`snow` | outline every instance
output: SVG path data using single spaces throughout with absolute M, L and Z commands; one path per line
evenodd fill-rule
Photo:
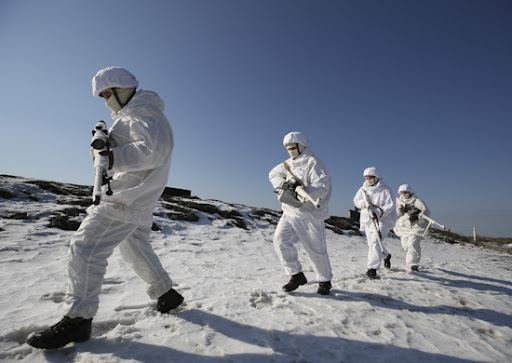
M 66 288 L 66 258 L 70 239 L 74 232 L 47 227 L 49 215 L 70 206 L 59 204 L 54 194 L 5 177 L 0 187 L 15 194 L 37 195 L 37 201 L 24 198 L 0 199 L 0 216 L 23 212 L 28 212 L 29 219 L 1 218 L 0 224 L 0 272 L 2 287 L 0 298 L 0 360 L 32 362 L 262 362 L 386 362 L 390 361 L 481 362 L 512 362 L 512 260 L 510 255 L 467 245 L 449 244 L 431 239 L 422 241 L 423 256 L 420 273 L 407 273 L 399 239 L 385 239 L 386 245 L 392 255 L 390 270 L 380 270 L 380 280 L 365 279 L 367 247 L 364 237 L 336 234 L 328 229 L 328 247 L 334 274 L 332 295 L 322 296 L 316 293 L 317 282 L 303 249 L 299 247 L 300 257 L 309 283 L 292 293 L 283 293 L 280 287 L 288 281 L 274 253 L 272 241 L 275 225 L 264 219 L 251 218 L 251 207 L 229 206 L 219 201 L 203 201 L 217 206 L 219 210 L 236 208 L 243 216 L 249 229 L 235 227 L 222 218 L 212 218 L 203 213 L 199 222 L 171 221 L 160 204 L 155 211 L 155 222 L 163 231 L 152 233 L 152 244 L 175 283 L 175 287 L 185 298 L 184 304 L 171 314 L 161 315 L 154 310 L 155 303 L 146 296 L 144 286 L 116 251 L 110 258 L 98 313 L 93 322 L 92 340 L 55 351 L 41 351 L 24 343 L 27 336 L 60 320 L 63 313 L 61 306 Z

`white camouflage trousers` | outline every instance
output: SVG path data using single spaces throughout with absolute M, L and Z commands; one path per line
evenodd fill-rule
M 385 249 L 384 244 L 384 238 L 381 239 L 382 245 L 378 242 L 377 236 L 373 230 L 365 230 L 367 240 L 368 248 L 369 248 L 368 252 L 367 269 L 375 269 L 379 271 L 382 260 L 386 258 L 389 254 L 387 250 Z
M 420 245 L 421 237 L 414 235 L 405 235 L 401 237 L 401 244 L 402 248 L 406 251 L 406 263 L 409 268 L 412 266 L 418 266 L 421 258 L 421 247 Z
M 313 219 L 307 219 L 283 215 L 279 221 L 274 236 L 274 247 L 277 255 L 287 275 L 294 275 L 302 271 L 302 267 L 299 261 L 296 245 L 300 241 L 306 251 L 319 283 L 332 280 L 332 271 L 329 258 L 327 251 L 325 227 L 324 221 L 320 221 Z
M 119 246 L 123 259 L 129 263 L 139 277 L 148 284 L 146 291 L 151 299 L 156 299 L 172 288 L 172 281 L 167 273 L 163 268 L 158 257 L 153 250 L 149 242 L 150 228 L 120 221 L 93 214 L 89 214 L 84 220 L 72 239 L 68 254 L 68 289 L 66 293 L 65 303 L 68 311 L 65 315 L 71 317 L 93 318 L 98 309 L 99 297 L 106 270 L 108 257 L 112 254 L 115 247 Z

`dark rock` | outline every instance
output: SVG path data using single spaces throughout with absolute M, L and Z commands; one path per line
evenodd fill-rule
M 57 204 L 68 205 L 78 205 L 83 207 L 87 207 L 91 205 L 92 205 L 92 198 L 84 198 L 80 199 L 72 199 L 74 200 L 68 199 L 61 199 L 56 201 Z
M 12 199 L 16 197 L 16 195 L 11 192 L 7 190 L 0 189 L 0 198 L 8 199 Z
M 86 213 L 86 210 L 82 209 L 74 208 L 67 208 L 61 211 L 60 212 L 68 216 L 76 217 L 77 216 L 80 214 L 82 214 Z
M 189 190 L 182 189 L 176 188 L 166 187 L 163 192 L 161 196 L 161 198 L 167 201 L 173 200 L 172 199 L 172 198 L 177 196 L 190 197 L 191 195 L 191 191 Z
M 343 230 L 352 235 L 361 235 L 358 228 L 351 219 L 342 217 L 332 216 L 325 221 L 327 228 L 338 234 L 343 234 Z
M 20 213 L 15 213 L 11 215 L 7 216 L 3 217 L 7 219 L 22 220 L 29 219 L 28 213 L 24 212 L 18 212 Z
M 166 215 L 172 220 L 179 220 L 184 221 L 195 222 L 199 221 L 200 218 L 192 211 L 185 211 L 187 212 L 169 213 Z
M 239 228 L 241 228 L 247 230 L 249 229 L 246 224 L 243 218 L 238 218 L 234 217 L 230 219 L 230 223 L 235 226 Z
M 59 228 L 63 230 L 70 230 L 77 231 L 81 223 L 76 221 L 71 220 L 70 221 L 68 216 L 64 215 L 61 215 L 50 218 L 50 223 L 47 227 L 54 228 Z
M 238 218 L 243 216 L 235 209 L 229 210 L 218 210 L 217 208 L 217 213 L 222 217 L 227 219 L 230 218 Z
M 39 180 L 30 180 L 25 183 L 36 185 L 40 188 L 47 191 L 60 195 L 88 196 L 90 196 L 92 192 L 92 187 L 72 184 L 52 182 Z

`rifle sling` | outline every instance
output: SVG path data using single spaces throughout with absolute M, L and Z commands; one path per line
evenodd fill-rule
M 292 172 L 289 166 L 286 162 L 286 161 L 282 163 L 286 169 L 294 178 L 298 183 L 304 187 L 305 187 L 304 183 Z

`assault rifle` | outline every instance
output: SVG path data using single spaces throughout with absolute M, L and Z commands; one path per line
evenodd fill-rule
M 418 217 L 423 219 L 429 222 L 423 234 L 423 237 L 425 237 L 430 229 L 431 226 L 433 225 L 437 225 L 441 227 L 442 229 L 446 229 L 445 225 L 443 225 L 439 223 L 422 213 L 419 213 Z
M 382 244 L 382 236 L 378 226 L 379 224 L 378 218 L 374 210 L 373 211 L 373 206 L 370 202 L 367 194 L 363 187 L 362 188 L 361 186 L 360 191 L 363 197 L 364 202 L 364 206 L 363 206 L 367 211 L 370 217 L 372 224 L 371 222 L 375 235 L 376 233 L 378 243 L 382 251 L 384 248 Z
M 307 193 L 305 189 L 306 187 L 305 183 L 296 176 L 291 170 L 289 166 L 286 162 L 283 162 L 283 164 L 286 169 L 300 185 L 295 188 L 295 191 L 299 197 L 300 196 L 304 201 L 309 201 L 317 208 L 321 207 L 320 206 L 320 199 L 315 200 Z
M 93 153 L 95 161 L 94 165 L 95 173 L 95 182 L 93 188 L 93 205 L 99 205 L 101 198 L 101 186 L 106 183 L 107 185 L 107 195 L 112 195 L 112 191 L 110 187 L 110 179 L 107 175 L 107 170 L 100 164 L 100 158 L 108 158 L 108 156 L 104 154 L 110 150 L 110 144 L 107 127 L 105 121 L 98 121 L 92 132 L 93 136 L 91 143 L 91 147 L 93 148 Z
M 419 209 L 414 206 L 407 204 L 406 204 L 402 207 L 404 212 L 409 214 L 410 218 L 414 216 L 418 217 L 415 219 L 421 218 L 428 222 L 428 224 L 425 230 L 421 236 L 424 237 L 426 236 L 429 230 L 432 225 L 437 225 L 443 229 L 447 228 L 426 215 Z M 411 221 L 412 223 L 412 218 Z

